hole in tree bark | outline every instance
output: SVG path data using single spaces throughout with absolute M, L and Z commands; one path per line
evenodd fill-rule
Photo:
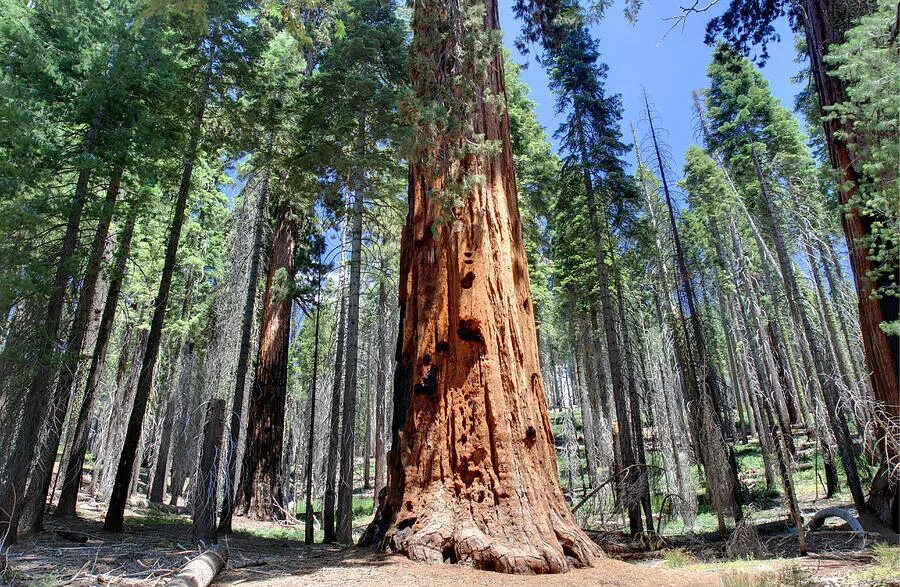
M 417 517 L 407 518 L 407 519 L 403 520 L 397 524 L 397 530 L 403 530 L 410 527 L 417 521 Z
M 473 253 L 469 251 L 466 251 L 464 254 L 464 256 L 468 258 L 473 256 Z
M 536 431 L 533 426 L 529 425 L 526 431 L 525 442 L 526 446 L 530 448 L 530 447 L 534 446 L 536 439 Z
M 484 343 L 484 339 L 480 329 L 480 322 L 476 319 L 464 319 L 460 321 L 457 332 L 460 339 L 466 342 L 477 343 Z
M 428 395 L 434 393 L 437 389 L 437 377 L 439 369 L 437 365 L 432 365 L 421 383 L 416 384 L 414 387 L 414 393 Z
M 471 259 L 465 259 L 463 263 L 469 265 L 474 263 L 473 262 Z
M 469 271 L 464 276 L 461 281 L 461 287 L 464 289 L 469 289 L 472 287 L 475 277 L 474 272 Z
M 423 359 L 423 363 L 425 366 L 429 366 L 432 362 L 432 358 L 430 354 L 426 354 Z
M 443 354 L 448 354 L 450 350 L 450 346 L 448 342 L 446 341 L 440 341 L 437 345 L 437 349 L 438 353 Z
M 407 500 L 404 505 L 407 511 L 413 511 L 413 505 L 411 501 L 409 500 Z
M 455 564 L 459 561 L 458 560 L 454 547 L 451 545 L 446 545 L 442 550 L 442 555 L 444 563 Z
M 526 311 L 530 310 L 529 309 L 529 299 L 528 301 L 527 299 L 523 301 L 523 309 Z

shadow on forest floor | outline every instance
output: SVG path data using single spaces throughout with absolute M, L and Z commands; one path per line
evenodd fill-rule
M 57 584 L 93 585 L 102 583 L 143 585 L 164 584 L 201 551 L 192 541 L 190 520 L 187 516 L 149 507 L 130 508 L 126 511 L 125 528 L 120 534 L 103 531 L 103 504 L 91 501 L 79 501 L 79 518 L 58 519 L 48 515 L 45 519 L 45 532 L 20 538 L 20 542 L 9 549 L 6 559 L 6 570 L 0 577 L 0 584 L 52 585 Z M 219 542 L 229 550 L 227 582 L 289 576 L 299 577 L 328 567 L 343 566 L 375 566 L 388 563 L 387 556 L 376 553 L 354 548 L 326 545 L 306 546 L 302 540 L 302 530 L 273 523 L 259 523 L 235 516 L 233 534 L 220 536 Z
M 511 577 L 471 570 L 455 565 L 422 565 L 400 557 L 361 548 L 304 544 L 302 528 L 235 518 L 235 534 L 219 537 L 229 551 L 228 569 L 217 577 L 216 584 L 301 585 L 331 585 L 351 587 L 362 585 L 425 585 L 435 587 L 455 585 L 495 587 L 499 585 L 557 585 L 592 584 L 660 587 L 664 585 L 820 585 L 816 578 L 850 577 L 874 569 L 872 549 L 860 552 L 837 527 L 817 535 L 811 544 L 814 556 L 796 560 L 791 545 L 795 540 L 783 523 L 762 523 L 758 530 L 770 549 L 764 560 L 724 561 L 724 543 L 714 535 L 670 536 L 652 547 L 613 533 L 595 536 L 610 556 L 595 569 L 580 569 L 555 577 Z M 125 531 L 117 534 L 102 531 L 103 504 L 86 500 L 79 503 L 80 518 L 61 520 L 47 516 L 45 533 L 25 537 L 8 552 L 6 571 L 0 577 L 0 584 L 29 585 L 163 585 L 201 551 L 192 543 L 190 519 L 182 513 L 169 513 L 173 509 L 131 508 L 126 513 Z M 796 583 L 797 576 L 811 581 Z

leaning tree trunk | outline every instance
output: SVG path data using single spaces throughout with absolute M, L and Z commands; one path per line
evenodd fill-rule
M 246 449 L 242 471 L 240 502 L 246 515 L 262 520 L 271 520 L 277 512 L 278 507 L 283 505 L 279 480 L 285 413 L 290 319 L 292 299 L 275 299 L 278 274 L 286 273 L 288 283 L 293 281 L 295 252 L 298 228 L 291 211 L 286 208 L 280 211 L 269 261 L 255 378 L 249 404 Z
M 857 470 L 852 442 L 844 413 L 839 403 L 839 395 L 832 374 L 834 370 L 832 365 L 827 365 L 804 307 L 801 303 L 799 290 L 793 270 L 792 261 L 787 249 L 779 219 L 759 160 L 755 151 L 750 150 L 759 183 L 765 212 L 769 221 L 776 250 L 778 263 L 783 277 L 789 309 L 795 321 L 802 329 L 804 338 L 808 342 L 809 356 L 804 357 L 807 362 L 807 370 L 816 374 L 827 408 L 830 423 L 855 505 L 860 513 L 865 512 L 865 503 Z
M 110 283 L 87 376 L 87 384 L 71 442 L 70 455 L 66 468 L 60 495 L 54 515 L 60 517 L 75 516 L 78 492 L 80 488 L 84 458 L 87 448 L 91 417 L 96 395 L 102 382 L 107 351 L 113 328 L 126 266 L 128 259 L 137 216 L 138 208 L 137 204 L 132 204 L 127 217 L 125 225 L 121 233 Z
M 115 482 L 104 524 L 104 530 L 121 532 L 130 481 L 137 454 L 144 417 L 153 382 L 153 373 L 157 360 L 177 256 L 194 165 L 201 136 L 203 118 L 206 108 L 211 74 L 207 73 L 200 92 L 191 130 L 189 145 L 185 156 L 175 208 L 167 243 L 159 288 L 154 304 L 154 311 L 147 339 L 147 346 L 141 363 L 135 399 L 129 419 L 116 473 Z
M 479 569 L 524 573 L 563 572 L 578 564 L 592 564 L 601 552 L 576 523 L 565 502 L 557 475 L 556 456 L 541 378 L 526 256 L 523 247 L 507 118 L 486 95 L 505 96 L 502 59 L 497 45 L 474 91 L 464 97 L 443 80 L 452 79 L 463 65 L 446 58 L 465 46 L 459 36 L 482 35 L 498 28 L 497 0 L 487 0 L 483 30 L 461 32 L 463 15 L 441 1 L 431 0 L 416 3 L 413 51 L 421 53 L 412 77 L 419 99 L 434 100 L 441 90 L 454 94 L 435 99 L 443 109 L 459 99 L 471 100 L 471 131 L 499 144 L 497 149 L 468 155 L 441 170 L 438 151 L 459 150 L 470 136 L 441 137 L 443 144 L 427 143 L 410 164 L 410 209 L 402 239 L 400 300 L 401 320 L 395 388 L 394 441 L 390 453 L 387 492 L 361 542 L 381 545 L 421 561 L 468 563 Z M 444 209 L 440 195 L 460 186 L 461 177 L 466 192 L 452 209 Z M 447 27 L 456 34 L 437 34 Z M 483 182 L 466 180 L 478 174 Z M 439 222 L 449 212 L 451 222 Z

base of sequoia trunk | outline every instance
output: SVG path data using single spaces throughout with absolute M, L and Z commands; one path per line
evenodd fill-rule
M 528 536 L 541 536 L 541 540 L 535 540 L 528 543 L 515 543 L 507 538 L 508 528 L 501 527 L 493 529 L 497 535 L 489 535 L 472 522 L 469 503 L 459 502 L 455 504 L 456 513 L 449 507 L 442 509 L 431 507 L 424 511 L 410 512 L 405 507 L 402 515 L 396 515 L 392 508 L 382 507 L 360 540 L 359 545 L 376 547 L 405 556 L 417 562 L 460 564 L 487 571 L 520 574 L 563 573 L 574 568 L 593 566 L 603 555 L 598 546 L 571 520 L 547 511 L 543 526 L 552 529 L 550 537 L 535 524 L 514 530 Z

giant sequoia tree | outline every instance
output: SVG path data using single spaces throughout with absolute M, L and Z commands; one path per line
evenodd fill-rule
M 388 483 L 375 518 L 361 540 L 365 544 L 379 544 L 417 560 L 472 563 L 476 568 L 510 572 L 563 572 L 575 564 L 592 564 L 600 551 L 578 527 L 568 509 L 557 478 L 556 455 L 543 391 L 526 258 L 523 247 L 507 118 L 496 0 L 469 0 L 451 4 L 426 0 L 414 4 L 412 78 L 415 95 L 406 106 L 415 124 L 414 153 L 410 164 L 409 213 L 402 240 L 400 297 L 401 321 L 394 395 L 393 443 L 388 460 Z

